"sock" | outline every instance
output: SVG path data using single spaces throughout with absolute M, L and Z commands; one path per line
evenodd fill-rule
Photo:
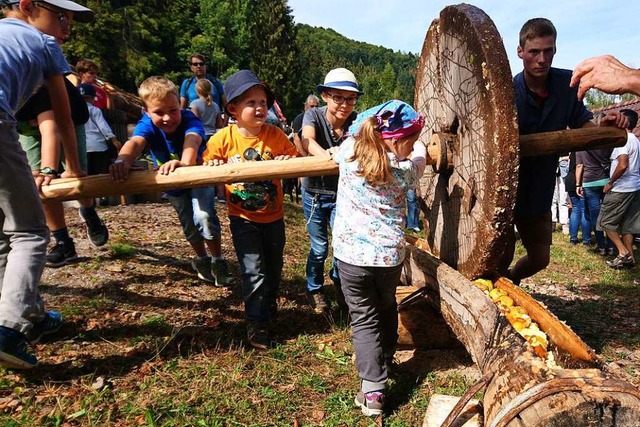
M 67 226 L 63 228 L 58 230 L 52 231 L 52 235 L 56 241 L 57 242 L 64 241 L 68 241 L 72 240 L 69 235 Z

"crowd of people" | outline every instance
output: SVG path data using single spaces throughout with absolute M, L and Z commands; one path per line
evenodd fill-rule
M 206 57 L 196 53 L 188 58 L 193 75 L 177 86 L 165 77 L 151 75 L 138 88 L 145 113 L 126 142 L 119 142 L 101 114 L 110 107 L 109 95 L 95 81 L 99 70 L 95 62 L 84 58 L 76 66 L 77 82 L 64 77 L 72 72 L 59 46 L 68 38 L 72 21 L 90 22 L 94 12 L 71 1 L 0 0 L 5 18 L 0 21 L 0 139 L 5 147 L 0 153 L 0 222 L 0 365 L 15 369 L 32 368 L 38 361 L 29 346 L 58 329 L 63 320 L 59 313 L 45 309 L 37 288 L 44 266 L 61 267 L 78 259 L 61 203 L 40 201 L 39 189 L 53 178 L 108 173 L 116 182 L 128 179 L 138 156 L 147 149 L 160 174 L 169 175 L 179 168 L 201 164 L 211 166 L 258 160 L 283 161 L 300 156 L 332 157 L 341 173 L 302 179 L 302 204 L 310 245 L 306 267 L 306 290 L 311 307 L 319 314 L 329 309 L 323 278 L 331 240 L 334 255 L 328 275 L 335 288 L 337 306 L 349 312 L 361 388 L 354 399 L 365 415 L 380 415 L 384 409 L 384 396 L 397 341 L 398 316 L 395 295 L 405 255 L 405 231 L 419 231 L 416 190 L 426 165 L 426 145 L 419 139 L 425 118 L 403 101 L 391 100 L 357 114 L 356 107 L 363 90 L 349 69 L 333 68 L 305 101 L 304 112 L 293 120 L 292 142 L 279 126 L 286 123 L 271 88 L 250 70 L 236 71 L 224 83 L 207 73 Z M 523 158 L 520 163 L 514 222 L 527 253 L 514 264 L 515 228 L 501 264 L 501 272 L 516 284 L 548 266 L 554 221 L 565 225 L 572 243 L 578 243 L 578 229 L 582 227 L 582 242 L 589 245 L 594 231 L 597 251 L 606 257 L 615 248 L 616 256 L 607 262 L 613 269 L 634 266 L 633 237 L 640 232 L 640 143 L 631 131 L 637 124 L 638 114 L 630 110 L 606 113 L 596 121 L 580 99 L 591 86 L 612 93 L 640 93 L 640 74 L 608 56 L 587 60 L 572 72 L 551 67 L 556 50 L 556 29 L 548 19 L 536 18 L 523 24 L 517 51 L 525 69 L 513 78 L 520 134 L 603 125 L 617 126 L 629 130 L 626 145 L 613 149 L 579 151 L 564 158 L 554 155 Z M 192 269 L 199 278 L 220 287 L 234 283 L 221 250 L 222 229 L 215 205 L 216 194 L 227 203 L 232 243 L 240 266 L 248 344 L 262 350 L 273 344 L 271 326 L 278 313 L 277 297 L 282 275 L 285 241 L 284 206 L 281 180 L 268 180 L 168 191 L 163 194 L 175 210 L 186 240 L 193 250 Z M 108 242 L 108 230 L 98 216 L 93 199 L 78 201 L 89 240 L 98 247 Z M 557 216 L 552 216 L 552 199 L 561 182 L 563 189 L 556 194 Z M 56 243 L 47 251 L 50 231 Z

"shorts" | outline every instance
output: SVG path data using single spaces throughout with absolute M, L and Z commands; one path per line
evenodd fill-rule
M 523 245 L 526 249 L 531 244 L 538 244 L 551 245 L 553 228 L 551 213 L 550 211 L 535 217 L 516 217 L 514 221 L 521 239 Z
M 605 195 L 597 222 L 596 229 L 600 231 L 605 231 L 616 232 L 621 235 L 628 234 L 640 234 L 640 190 L 633 192 L 610 192 Z
M 42 152 L 41 140 L 39 132 L 32 132 L 28 134 L 19 134 L 19 140 L 21 145 L 27 156 L 29 167 L 30 165 L 31 170 L 41 170 L 41 150 Z M 86 133 L 85 132 L 84 125 L 75 126 L 77 141 L 77 148 L 80 166 L 82 170 L 87 171 Z M 63 170 L 62 164 L 64 164 L 64 151 L 62 148 L 60 154 L 61 164 L 56 168 L 60 174 Z

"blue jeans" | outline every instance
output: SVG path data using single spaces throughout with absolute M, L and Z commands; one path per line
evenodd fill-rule
M 215 209 L 215 187 L 202 187 L 186 190 L 183 194 L 176 196 L 166 194 L 165 196 L 169 201 L 177 212 L 186 240 L 191 243 L 201 243 L 203 239 L 210 240 L 220 237 L 221 231 L 221 225 Z
M 569 227 L 570 241 L 574 242 L 578 242 L 578 231 L 580 227 L 582 231 L 582 240 L 585 245 L 590 245 L 591 227 L 590 221 L 586 218 L 584 204 L 584 198 L 576 196 L 570 196 L 572 207 L 569 222 Z
M 285 243 L 285 234 L 284 219 L 269 223 L 258 223 L 234 216 L 230 216 L 230 228 L 237 257 L 241 268 L 242 286 L 242 292 L 247 320 L 252 323 L 266 324 L 276 315 L 277 305 L 277 295 L 280 284 L 283 265 L 283 254 Z
M 335 216 L 336 196 L 318 194 L 302 189 L 302 195 L 303 209 L 307 224 L 307 229 L 310 239 L 310 250 L 308 257 L 306 266 L 307 286 L 307 292 L 312 293 L 317 292 L 321 290 L 324 282 L 324 265 L 329 253 L 329 239 L 328 228 L 333 226 Z M 340 282 L 337 271 L 336 263 L 334 259 L 329 275 L 338 288 L 340 287 Z
M 416 189 L 409 189 L 406 194 L 407 210 L 407 214 L 406 227 L 410 229 L 419 228 L 419 209 L 418 207 Z
M 610 245 L 603 231 L 594 230 L 600 212 L 600 208 L 604 197 L 603 186 L 598 186 L 596 187 L 583 187 L 584 194 L 585 216 L 590 223 L 595 235 L 597 247 L 600 248 L 606 248 Z

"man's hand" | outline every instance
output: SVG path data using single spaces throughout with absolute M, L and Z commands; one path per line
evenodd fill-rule
M 604 116 L 600 119 L 599 126 L 613 126 L 617 127 L 621 129 L 626 129 L 629 123 L 628 118 L 624 115 L 619 112 L 621 111 L 610 111 Z
M 606 194 L 610 192 L 613 186 L 611 183 L 608 183 L 604 186 L 603 191 Z
M 590 58 L 580 63 L 574 70 L 570 85 L 572 87 L 578 86 L 578 99 L 582 100 L 588 90 L 594 88 L 610 94 L 617 94 L 632 93 L 639 95 L 640 87 L 634 83 L 634 73 L 637 77 L 638 70 L 634 70 L 626 66 L 614 57 L 610 55 L 604 55 L 602 56 Z
M 109 170 L 112 179 L 121 182 L 127 179 L 131 168 L 131 164 L 128 160 L 124 159 L 116 159 L 114 163 L 110 165 Z
M 584 197 L 583 192 L 583 188 L 581 186 L 577 186 L 576 189 L 576 193 L 579 197 L 583 198 Z

